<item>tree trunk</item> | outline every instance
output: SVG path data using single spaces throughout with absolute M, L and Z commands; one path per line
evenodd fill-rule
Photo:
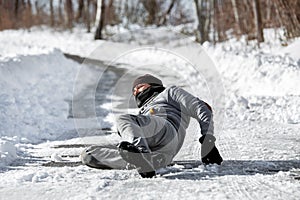
M 218 2 L 217 0 L 213 0 L 215 1 L 214 5 L 215 3 L 215 27 L 217 34 L 216 42 L 217 40 L 218 42 L 221 41 L 221 29 L 220 25 L 221 25 L 220 21 L 221 15 L 221 8 L 220 10 Z
M 24 9 L 26 6 L 25 0 L 21 0 L 22 6 Z
M 98 20 L 98 23 L 94 39 L 96 40 L 99 39 L 103 39 L 102 31 L 104 27 L 105 9 L 105 0 L 98 0 L 97 10 L 96 23 Z
M 92 11 L 93 9 L 92 14 L 91 20 L 92 18 L 95 27 L 99 24 L 96 23 L 97 13 L 97 9 L 98 11 L 97 6 L 98 4 L 96 3 L 100 0 L 93 0 L 91 1 L 92 5 L 92 9 L 93 7 Z
M 260 8 L 260 4 L 259 0 L 253 0 L 254 17 L 256 30 L 256 35 L 258 43 L 264 42 L 263 29 L 261 14 Z
M 91 25 L 90 18 L 90 11 L 89 13 L 90 5 L 90 1 L 92 0 L 86 0 L 87 2 L 86 1 L 85 12 L 85 19 L 87 28 L 87 32 L 89 33 L 91 32 L 91 28 L 90 23 Z
M 125 17 L 126 21 L 125 28 L 128 28 L 129 22 L 129 11 L 128 4 L 126 2 L 123 4 L 124 6 L 124 16 L 127 16 Z M 122 4 L 122 2 L 120 3 Z
M 72 28 L 73 24 L 73 7 L 72 0 L 66 0 L 65 3 L 65 8 L 67 15 L 67 26 L 68 28 Z
M 95 23 L 96 28 L 98 25 L 99 25 L 101 17 L 101 12 L 102 0 L 97 0 L 96 3 L 96 8 Z
M 59 22 L 60 24 L 64 24 L 64 19 L 62 9 L 62 0 L 59 0 L 58 12 Z
M 39 16 L 40 14 L 40 9 L 38 3 L 38 1 L 35 1 L 35 4 L 36 16 Z
M 243 13 L 244 15 L 241 20 L 241 26 L 244 34 L 248 35 L 246 36 L 248 37 L 252 29 L 252 25 L 250 24 L 249 23 L 249 18 L 252 19 L 252 18 L 248 16 L 251 16 L 251 8 L 252 10 L 251 3 L 249 6 L 249 2 L 247 0 L 243 0 L 242 2 L 241 0 L 243 7 Z M 244 14 L 247 13 L 247 15 Z
M 204 39 L 202 40 L 206 41 L 209 41 L 209 34 L 211 22 L 211 9 L 212 11 L 211 5 L 212 7 L 210 0 L 206 0 L 205 2 L 206 8 L 206 15 L 203 17 L 205 17 L 204 20 L 205 21 L 204 26 Z
M 226 40 L 227 38 L 225 25 L 225 21 L 226 15 L 224 6 L 220 2 L 219 0 L 218 6 L 219 14 L 218 31 L 218 41 L 220 41 L 221 42 Z
M 290 1 L 278 0 L 276 0 L 274 4 L 276 9 L 278 20 L 279 21 L 281 26 L 285 28 L 286 33 L 286 37 L 289 39 L 290 38 L 296 37 L 300 35 L 300 20 L 298 20 L 297 12 L 297 8 L 295 9 L 290 5 L 292 5 Z M 294 7 L 296 6 L 295 4 Z
M 194 0 L 196 12 L 197 14 L 197 18 L 198 22 L 197 29 L 195 35 L 196 33 L 196 41 L 201 43 L 202 42 L 201 38 L 202 40 L 201 31 L 201 23 L 200 25 L 201 19 L 201 15 L 200 11 L 199 4 L 198 0 Z
M 198 22 L 198 27 L 196 33 L 196 41 L 201 43 L 202 44 L 206 41 L 205 36 L 205 27 L 208 26 L 204 23 L 206 23 L 206 16 L 204 16 L 203 11 L 203 0 L 194 0 L 195 5 L 197 14 Z
M 148 12 L 148 17 L 146 23 L 147 24 L 155 24 L 156 22 L 156 17 L 158 8 L 157 8 L 158 6 L 156 0 L 143 0 L 142 2 L 146 11 Z
M 265 9 L 267 9 L 266 14 L 266 21 L 269 23 L 271 20 L 271 5 L 270 0 L 267 0 L 266 3 L 267 8 Z
M 31 0 L 27 0 L 27 8 L 28 6 L 31 10 L 32 7 Z
M 114 12 L 115 14 L 114 5 L 114 0 L 109 0 L 108 4 L 105 10 L 105 17 L 106 23 L 111 25 L 114 24 Z
M 159 25 L 165 25 L 168 17 L 169 17 L 170 14 L 174 6 L 177 1 L 178 0 L 172 0 L 171 4 L 169 5 L 168 9 L 165 14 L 164 13 L 160 20 Z
M 15 0 L 14 10 L 14 14 L 16 19 L 18 18 L 19 4 L 19 0 Z
M 237 30 L 237 34 L 240 35 L 241 35 L 242 32 L 241 27 L 240 17 L 239 16 L 237 4 L 237 0 L 231 0 L 233 8 L 234 15 L 236 23 Z
M 78 0 L 78 8 L 77 13 L 75 19 L 78 24 L 79 21 L 81 17 L 82 19 L 82 16 L 84 8 L 84 0 Z
M 53 28 L 54 24 L 54 13 L 53 4 L 53 0 L 50 0 L 50 24 Z
M 25 14 L 23 18 L 24 18 L 24 23 L 26 28 L 30 28 L 33 24 L 34 25 L 33 19 L 31 2 L 30 0 L 26 0 L 28 1 L 24 4 L 27 4 L 23 7 L 25 7 Z
M 216 23 L 217 23 L 216 18 L 216 9 L 217 11 L 216 6 L 216 0 L 212 0 L 212 12 L 211 10 L 212 14 L 211 12 L 212 22 L 210 23 L 212 23 L 213 39 L 212 39 L 215 46 L 216 42 L 216 40 L 217 30 L 216 32 L 217 28 Z

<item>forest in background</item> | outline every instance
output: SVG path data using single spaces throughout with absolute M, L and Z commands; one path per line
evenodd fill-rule
M 264 36 L 263 29 L 269 28 L 282 29 L 284 34 L 277 38 L 286 41 L 300 36 L 300 0 L 0 0 L 0 30 L 11 29 L 28 28 L 39 25 L 47 25 L 57 29 L 72 29 L 74 26 L 81 25 L 89 32 L 93 31 L 95 35 L 95 39 L 106 39 L 111 36 L 105 32 L 106 26 L 120 26 L 129 29 L 131 25 L 137 25 L 141 27 L 148 27 L 173 26 L 191 24 L 195 25 L 192 30 L 181 30 L 186 34 L 195 35 L 197 41 L 201 43 L 208 41 L 215 43 L 225 41 L 234 37 L 238 39 L 244 35 L 247 41 L 255 40 L 259 43 L 264 41 Z

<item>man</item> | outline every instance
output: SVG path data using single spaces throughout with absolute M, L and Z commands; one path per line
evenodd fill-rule
M 201 159 L 204 164 L 213 164 L 215 163 L 220 165 L 223 160 L 216 147 L 213 127 L 212 110 L 208 104 L 184 90 L 175 86 L 165 88 L 161 80 L 151 75 L 147 74 L 137 78 L 133 83 L 132 92 L 137 104 L 140 110 L 138 115 L 125 114 L 120 116 L 117 121 L 117 128 L 122 141 L 116 146 L 112 145 L 106 146 L 93 146 L 86 149 L 81 155 L 83 163 L 89 166 L 99 168 L 109 168 L 122 169 L 130 167 L 136 168 L 142 177 L 151 177 L 155 176 L 155 170 L 169 165 L 182 146 L 191 117 L 195 118 L 199 122 L 201 130 L 201 136 L 199 141 L 202 145 L 201 150 Z

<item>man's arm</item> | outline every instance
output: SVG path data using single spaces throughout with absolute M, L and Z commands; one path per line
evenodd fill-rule
M 181 112 L 182 112 L 196 119 L 200 123 L 202 137 L 200 137 L 199 141 L 201 144 L 201 159 L 204 164 L 216 164 L 220 165 L 222 163 L 223 159 L 215 145 L 215 138 L 213 135 L 213 116 L 211 107 L 207 103 L 192 95 L 186 91 L 180 88 L 176 87 L 172 87 L 173 91 L 173 98 L 180 104 L 181 108 Z
M 209 134 L 213 134 L 214 129 L 213 122 L 213 116 L 211 107 L 205 102 L 194 96 L 188 92 L 181 88 L 175 86 L 171 88 L 171 94 L 172 98 L 180 104 L 180 108 L 183 113 L 188 115 L 194 118 L 199 122 L 201 129 L 201 133 L 202 135 Z

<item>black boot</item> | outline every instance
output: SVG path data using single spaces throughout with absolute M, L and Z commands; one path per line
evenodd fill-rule
M 155 176 L 155 171 L 150 153 L 146 150 L 140 147 L 138 147 L 126 141 L 122 141 L 118 146 L 120 155 L 121 155 L 124 160 L 131 164 L 135 165 L 138 170 L 138 173 L 144 178 L 151 178 Z
M 201 154 L 202 162 L 205 164 L 216 164 L 220 165 L 221 164 L 223 160 L 218 150 L 215 145 L 215 137 L 212 135 L 208 134 L 206 135 L 202 135 L 204 136 L 200 137 L 199 142 L 202 144 L 201 149 Z

